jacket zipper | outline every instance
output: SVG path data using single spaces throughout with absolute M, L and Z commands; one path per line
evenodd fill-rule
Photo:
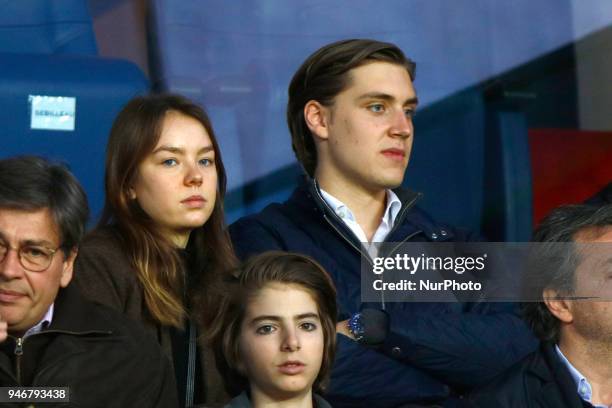
M 16 343 L 14 351 L 15 357 L 16 355 L 15 364 L 15 371 L 18 384 L 21 385 L 22 381 L 21 376 L 21 361 L 23 353 L 23 339 L 24 338 L 20 337 L 16 339 Z
M 189 319 L 188 328 L 189 341 L 188 346 L 188 359 L 186 393 L 186 397 L 185 404 L 186 408 L 192 408 L 194 403 L 195 385 L 196 355 L 196 329 L 191 319 Z
M 406 204 L 407 205 L 403 208 L 398 216 L 394 225 L 390 232 L 387 235 L 387 237 L 391 236 L 395 231 L 401 223 L 405 217 L 407 213 L 408 209 L 412 208 L 413 206 L 420 196 L 416 196 L 413 200 Z M 398 250 L 401 245 L 413 237 L 423 232 L 422 230 L 418 230 L 405 237 L 402 241 L 398 242 L 396 246 L 386 255 L 390 257 Z M 384 290 L 381 294 L 381 299 L 382 309 L 386 311 L 386 305 L 384 297 Z M 381 276 L 381 278 L 384 278 L 384 272 Z
M 404 219 L 408 209 L 412 208 L 416 202 L 421 196 L 419 193 L 418 195 L 414 197 L 411 201 L 404 206 L 403 207 L 397 217 L 393 227 L 389 232 L 387 235 L 387 237 L 391 236 L 395 231 Z M 410 235 L 413 236 L 417 234 L 415 233 Z M 419 233 L 423 231 L 421 231 L 416 232 Z
M 398 215 L 394 224 L 394 226 L 387 235 L 387 237 L 391 236 L 402 222 L 406 215 L 408 210 L 413 207 L 417 200 L 419 199 L 420 195 L 418 195 L 404 206 Z M 329 220 L 326 214 L 323 215 L 325 219 L 334 229 L 337 233 L 355 249 L 368 260 L 371 265 L 372 263 L 369 254 L 365 253 L 359 248 L 345 235 Z M 326 207 L 339 223 L 343 224 L 343 222 L 335 213 L 319 193 L 315 183 L 315 190 L 317 197 Z M 422 230 L 418 230 L 408 236 L 401 241 L 399 243 L 389 254 L 393 254 L 399 247 L 402 243 L 416 235 L 423 232 Z
M 405 217 L 408 209 L 412 208 L 413 206 L 420 196 L 418 195 L 403 208 L 398 216 L 394 225 L 387 235 L 387 237 L 391 236 L 395 231 L 401 223 Z M 411 234 L 406 237 L 401 241 L 389 252 L 388 256 L 392 256 L 399 247 L 408 240 L 417 235 L 423 232 L 422 230 L 417 230 Z
M 373 262 L 369 254 L 365 253 L 358 247 L 344 234 L 332 223 L 327 214 L 324 213 L 323 216 L 326 221 L 343 239 L 363 256 L 364 256 L 371 266 Z M 419 194 L 404 206 L 396 218 L 395 225 L 387 235 L 387 237 L 393 233 L 404 219 L 407 212 L 413 206 L 420 196 Z M 318 198 L 329 210 L 333 217 L 343 225 L 343 221 L 337 216 L 328 204 L 319 193 L 318 188 L 315 181 L 314 190 Z M 392 255 L 404 242 L 422 232 L 422 230 L 418 230 L 403 239 L 388 255 Z M 386 305 L 383 291 L 381 294 L 381 308 L 386 311 Z M 381 278 L 385 278 L 382 275 Z
M 186 326 L 188 338 L 187 370 L 185 394 L 185 408 L 192 408 L 194 403 L 195 389 L 195 377 L 197 352 L 196 335 L 196 329 L 190 316 L 188 315 Z M 188 275 L 190 268 L 190 259 L 183 259 L 183 300 L 187 306 L 188 295 L 187 292 L 187 287 L 189 283 L 189 279 Z M 191 310 L 191 304 L 187 307 Z
M 352 240 L 343 233 L 332 223 L 327 214 L 323 213 L 323 216 L 327 223 L 350 245 L 363 256 L 365 256 L 369 263 L 372 265 L 372 261 L 370 258 L 369 254 L 363 252 L 360 247 L 357 247 Z M 315 181 L 314 190 L 318 200 L 328 209 L 330 213 L 340 224 L 340 225 L 344 225 L 342 220 L 337 216 L 328 204 L 319 193 L 318 188 Z
M 21 361 L 23 357 L 23 346 L 26 339 L 22 337 L 18 337 L 20 338 L 15 338 L 15 346 L 14 353 L 16 357 L 15 360 L 15 374 L 18 384 L 21 385 L 22 381 L 21 365 Z M 78 332 L 62 330 L 45 330 L 45 331 L 29 335 L 28 338 L 35 336 L 43 335 L 49 333 L 55 333 L 75 335 L 104 334 L 112 334 L 112 331 L 94 330 L 87 331 L 83 332 Z M 48 367 L 43 367 L 37 372 L 36 377 L 37 377 Z M 33 383 L 35 383 L 35 377 Z
M 404 243 L 413 237 L 423 232 L 422 230 L 418 230 L 404 238 L 402 241 L 398 242 L 398 245 L 391 251 L 387 254 L 388 257 L 392 257 L 396 250 Z M 383 310 L 386 310 L 386 306 L 384 297 L 385 291 L 381 291 L 381 296 L 382 300 L 381 301 Z M 384 279 L 384 274 L 385 273 L 381 274 L 381 279 Z
M 398 242 L 398 246 L 397 244 L 388 254 L 389 257 L 393 255 L 401 245 L 413 237 L 423 232 L 422 230 L 417 230 L 403 239 L 403 240 Z
M 333 229 L 350 245 L 363 256 L 367 259 L 367 260 L 372 266 L 372 261 L 370 258 L 369 254 L 366 253 L 362 251 L 360 247 L 358 247 L 352 242 L 350 238 L 346 236 L 329 220 L 327 214 L 323 214 L 324 218 Z

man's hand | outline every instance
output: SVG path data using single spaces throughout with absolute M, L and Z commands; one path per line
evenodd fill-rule
M 348 326 L 348 319 L 337 323 L 336 328 L 338 334 L 341 334 L 348 337 L 353 340 L 355 340 L 353 334 L 349 331 Z
M 389 315 L 383 310 L 366 308 L 355 314 L 350 319 L 336 323 L 336 332 L 342 334 L 361 344 L 376 346 L 382 344 L 385 340 L 389 331 Z M 349 330 L 349 321 L 351 327 Z

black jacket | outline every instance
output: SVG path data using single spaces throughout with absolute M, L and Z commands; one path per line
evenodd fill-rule
M 4 387 L 25 386 L 70 387 L 70 405 L 55 404 L 43 406 L 106 407 L 147 407 L 172 408 L 178 405 L 175 382 L 168 360 L 154 340 L 149 337 L 139 325 L 106 307 L 89 302 L 82 298 L 76 289 L 69 286 L 59 292 L 55 302 L 52 323 L 47 329 L 23 339 L 20 350 L 16 338 L 10 337 L 0 345 L 0 385 Z
M 144 290 L 123 244 L 123 237 L 116 227 L 109 226 L 96 229 L 87 234 L 79 246 L 79 252 L 74 265 L 75 270 L 72 285 L 76 287 L 85 298 L 107 306 L 127 317 L 142 324 L 150 337 L 157 341 L 173 366 L 179 369 L 187 365 L 187 358 L 176 362 L 173 350 L 172 331 L 171 326 L 163 325 L 152 318 L 145 300 Z M 195 384 L 195 397 L 201 397 L 201 401 L 196 398 L 195 402 L 221 406 L 231 399 L 225 392 L 221 377 L 216 369 L 213 354 L 202 338 L 198 343 L 199 365 L 196 369 L 201 373 L 200 383 Z M 181 401 L 185 398 L 182 394 Z
M 253 408 L 247 392 L 243 392 L 231 400 L 228 404 L 223 407 L 225 408 Z M 327 401 L 326 401 L 321 397 L 313 393 L 314 404 L 314 408 L 332 408 Z
M 391 329 L 385 343 L 377 349 L 367 348 L 341 335 L 337 336 L 337 352 L 329 390 L 325 396 L 333 406 L 391 407 L 410 402 L 443 401 L 455 391 L 485 383 L 535 349 L 537 343 L 525 324 L 515 315 L 514 306 L 500 303 L 480 304 L 452 303 L 387 303 L 385 307 L 390 316 Z M 238 256 L 243 259 L 253 254 L 273 249 L 298 252 L 313 257 L 329 272 L 336 285 L 340 312 L 339 320 L 343 320 L 361 309 L 360 243 L 342 221 L 323 200 L 313 181 L 305 180 L 285 203 L 270 205 L 258 214 L 240 219 L 229 228 Z M 415 205 L 421 195 L 398 188 L 396 192 L 403 205 L 385 242 L 403 242 L 466 241 L 474 238 L 465 232 L 438 223 Z
M 487 408 L 491 407 L 506 408 L 520 407 L 525 408 L 582 408 L 589 405 L 583 402 L 577 392 L 577 386 L 566 367 L 559 358 L 553 344 L 543 343 L 539 350 L 531 354 L 499 377 L 487 386 L 471 395 L 469 399 L 469 407 Z

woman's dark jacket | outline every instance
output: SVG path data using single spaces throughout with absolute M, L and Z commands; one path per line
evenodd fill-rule
M 123 313 L 132 319 L 142 322 L 149 334 L 157 340 L 168 358 L 173 361 L 172 329 L 155 322 L 150 315 L 144 299 L 144 291 L 132 266 L 129 259 L 121 245 L 117 230 L 111 227 L 98 229 L 87 235 L 80 246 L 79 252 L 75 264 L 74 284 L 87 298 L 103 304 Z M 200 340 L 199 348 L 201 383 L 196 385 L 203 401 L 195 401 L 200 403 L 204 402 L 208 405 L 222 404 L 227 402 L 229 398 L 225 391 L 221 378 L 215 366 L 213 353 Z

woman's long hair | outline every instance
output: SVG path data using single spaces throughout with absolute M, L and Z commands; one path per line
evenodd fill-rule
M 226 187 L 226 175 L 217 141 L 209 118 L 201 107 L 181 96 L 168 94 L 135 97 L 125 106 L 114 121 L 107 146 L 106 157 L 105 187 L 106 195 L 104 208 L 98 227 L 112 226 L 118 229 L 122 245 L 129 257 L 144 291 L 145 302 L 152 318 L 161 324 L 182 327 L 186 316 L 185 292 L 190 302 L 203 306 L 202 302 L 206 299 L 206 282 L 234 267 L 236 263 L 235 257 L 224 220 L 223 203 Z M 185 115 L 201 123 L 210 137 L 214 150 L 217 175 L 217 195 L 212 213 L 203 226 L 196 228 L 191 232 L 188 247 L 198 271 L 188 289 L 182 260 L 177 250 L 135 200 L 131 199 L 128 192 L 136 177 L 139 164 L 152 152 L 160 139 L 166 114 L 171 111 Z

